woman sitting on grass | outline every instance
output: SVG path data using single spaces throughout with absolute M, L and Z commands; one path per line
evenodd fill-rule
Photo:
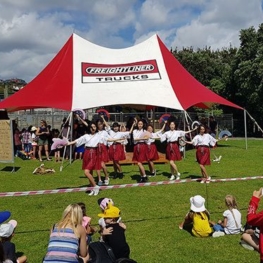
M 206 237 L 210 236 L 213 232 L 211 225 L 214 225 L 214 223 L 210 221 L 210 215 L 208 211 L 206 209 L 204 203 L 205 205 L 205 200 L 202 196 L 198 195 L 195 196 L 190 198 L 190 203 L 191 205 L 190 210 L 187 214 L 184 220 L 179 226 L 180 229 L 182 229 L 191 223 L 192 227 L 191 232 L 193 236 L 198 237 Z
M 71 204 L 64 210 L 62 218 L 58 223 L 54 225 L 51 231 L 47 254 L 44 259 L 43 263 L 49 263 L 66 262 L 77 263 L 82 262 L 86 263 L 88 261 L 89 257 L 87 253 L 86 231 L 82 225 L 82 220 L 83 216 L 81 207 L 77 204 Z

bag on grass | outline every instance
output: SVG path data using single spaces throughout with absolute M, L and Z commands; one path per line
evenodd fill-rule
M 89 248 L 89 252 L 90 260 L 87 262 L 92 263 L 113 263 L 117 260 L 116 259 L 112 250 L 110 246 L 109 246 L 103 242 L 101 242 L 97 241 L 99 242 L 94 242 L 90 243 Z

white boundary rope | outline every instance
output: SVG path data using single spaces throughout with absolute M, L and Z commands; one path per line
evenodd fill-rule
M 0 197 L 24 196 L 33 195 L 55 194 L 59 193 L 80 192 L 85 192 L 93 189 L 93 187 L 84 187 L 80 188 L 67 188 L 63 189 L 43 190 L 30 191 L 16 192 L 0 192 Z M 141 187 L 148 186 L 168 185 L 172 184 L 187 183 L 199 181 L 202 179 L 200 178 L 196 178 L 198 179 L 186 179 L 169 181 L 149 182 L 144 183 L 124 184 L 118 185 L 100 186 L 100 190 L 114 189 L 121 188 Z M 259 179 L 263 179 L 263 176 L 254 176 L 252 177 L 231 178 L 219 179 L 211 179 L 210 182 L 212 183 L 223 182 L 242 181 Z

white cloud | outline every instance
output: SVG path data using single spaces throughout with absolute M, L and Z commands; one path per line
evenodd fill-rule
M 0 72 L 0 78 L 5 79 L 16 77 L 29 81 L 40 72 L 59 50 L 70 36 L 73 31 L 83 37 L 97 44 L 112 48 L 118 48 L 127 47 L 140 42 L 157 33 L 168 48 L 173 47 L 191 46 L 198 47 L 210 46 L 214 48 L 221 48 L 230 44 L 239 46 L 239 33 L 240 29 L 259 25 L 263 18 L 260 0 L 220 0 L 194 0 L 131 0 L 127 1 L 121 0 L 47 0 L 43 1 L 27 0 L 0 0 L 0 53 L 1 57 Z
M 253 26 L 257 28 L 263 19 L 263 15 L 261 7 L 261 1 L 257 0 L 245 1 L 247 0 L 232 0 L 234 1 L 222 0 L 220 1 L 214 0 L 209 2 L 199 16 L 195 18 L 189 23 L 177 29 L 176 37 L 171 45 L 176 46 L 180 48 L 184 46 L 187 47 L 192 46 L 195 48 L 202 48 L 205 46 L 210 46 L 214 49 L 225 47 L 229 46 L 230 43 L 235 46 L 239 46 L 239 30 Z

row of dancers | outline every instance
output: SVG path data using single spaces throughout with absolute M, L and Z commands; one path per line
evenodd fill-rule
M 87 133 L 74 141 L 68 142 L 67 146 L 75 144 L 78 147 L 84 144 L 85 148 L 82 165 L 85 175 L 89 180 L 90 184 L 93 189 L 89 195 L 97 195 L 101 185 L 109 185 L 110 180 L 106 167 L 106 162 L 113 161 L 114 172 L 116 176 L 123 177 L 123 174 L 120 162 L 126 158 L 124 146 L 132 133 L 134 146 L 132 161 L 138 165 L 141 178 L 140 183 L 147 182 L 148 180 L 143 163 L 148 162 L 151 176 L 156 176 L 156 171 L 154 165 L 154 161 L 159 159 L 159 157 L 155 143 L 156 138 L 162 142 L 167 141 L 166 152 L 166 159 L 169 161 L 171 173 L 170 180 L 180 180 L 180 174 L 175 162 L 183 159 L 179 147 L 179 138 L 185 138 L 186 134 L 190 133 L 197 129 L 199 130 L 199 134 L 194 137 L 192 141 L 183 141 L 186 143 L 196 145 L 196 159 L 200 166 L 202 176 L 201 183 L 209 183 L 211 178 L 208 175 L 205 166 L 210 164 L 210 146 L 215 146 L 217 140 L 209 134 L 205 132 L 205 127 L 202 125 L 191 130 L 187 131 L 177 130 L 174 120 L 169 122 L 169 131 L 164 131 L 167 124 L 166 120 L 162 128 L 157 132 L 153 132 L 153 127 L 149 123 L 146 128 L 143 121 L 135 119 L 129 131 L 121 131 L 121 126 L 115 122 L 111 128 L 102 115 L 100 119 L 96 123 L 92 122 L 86 123 L 87 127 Z M 93 171 L 97 171 L 98 181 L 98 186 L 93 177 Z M 103 170 L 105 177 L 104 183 L 102 182 L 101 170 Z

